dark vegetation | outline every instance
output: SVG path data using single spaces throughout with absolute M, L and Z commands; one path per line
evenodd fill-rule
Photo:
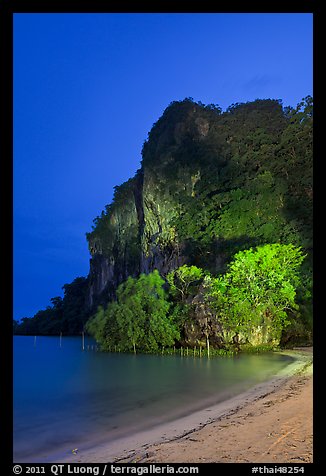
M 51 299 L 51 305 L 44 310 L 38 311 L 33 318 L 22 318 L 21 322 L 14 321 L 14 333 L 26 335 L 59 335 L 61 332 L 65 335 L 78 335 L 83 329 L 89 315 L 85 308 L 85 296 L 88 286 L 88 282 L 87 278 L 81 277 L 77 277 L 72 283 L 63 285 L 64 295 L 63 299 L 59 296 Z

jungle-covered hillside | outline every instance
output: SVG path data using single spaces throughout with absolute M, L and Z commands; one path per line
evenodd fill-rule
M 313 199 L 312 168 L 313 105 L 311 97 L 306 97 L 295 108 L 283 106 L 281 100 L 261 99 L 252 102 L 232 104 L 224 113 L 218 105 L 205 105 L 190 98 L 172 102 L 153 126 L 143 145 L 141 166 L 132 178 L 115 188 L 114 198 L 94 221 L 93 229 L 86 235 L 91 256 L 89 275 L 64 286 L 64 298 L 52 298 L 52 306 L 14 324 L 16 334 L 78 334 L 85 328 L 92 333 L 106 350 L 154 351 L 173 346 L 211 346 L 219 349 L 307 342 L 312 339 L 312 203 Z

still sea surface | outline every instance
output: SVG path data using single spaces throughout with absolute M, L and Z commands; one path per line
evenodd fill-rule
M 14 336 L 14 462 L 35 462 L 60 461 L 60 456 L 70 454 L 75 447 L 81 450 L 97 442 L 113 440 L 186 415 L 232 397 L 263 381 L 271 378 L 293 360 L 289 357 L 273 353 L 213 358 L 174 355 L 170 356 L 142 355 L 97 352 L 93 341 L 85 337 L 85 351 L 82 350 L 82 339 L 75 337 L 44 337 Z

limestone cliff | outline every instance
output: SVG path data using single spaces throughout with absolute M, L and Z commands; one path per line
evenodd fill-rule
M 195 103 L 191 98 L 171 103 L 153 126 L 143 146 L 141 167 L 131 179 L 115 188 L 113 201 L 94 221 L 93 229 L 87 236 L 91 256 L 86 308 L 90 311 L 112 299 L 119 284 L 131 276 L 147 273 L 157 269 L 162 276 L 184 264 L 194 264 L 213 273 L 219 273 L 235 252 L 260 244 L 277 242 L 299 244 L 310 252 L 312 241 L 310 222 L 312 203 L 310 192 L 312 186 L 311 167 L 311 117 L 309 100 L 296 110 L 284 110 L 279 100 L 257 100 L 251 103 L 233 105 L 223 114 L 218 106 Z
M 191 98 L 171 103 L 153 126 L 143 146 L 141 167 L 132 178 L 115 188 L 113 200 L 94 221 L 93 230 L 86 235 L 91 256 L 89 275 L 68 285 L 63 304 L 56 299 L 53 306 L 25 321 L 20 327 L 21 333 L 33 334 L 62 332 L 63 315 L 69 332 L 75 332 L 94 312 L 99 304 L 106 306 L 115 296 L 118 286 L 130 276 L 136 277 L 141 273 L 148 274 L 156 268 L 163 277 L 183 264 L 194 265 L 215 276 L 225 271 L 228 263 L 238 251 L 269 243 L 288 243 L 302 247 L 308 258 L 302 274 L 301 307 L 303 329 L 311 324 L 310 286 L 312 271 L 312 98 L 307 97 L 295 108 L 283 108 L 280 100 L 258 99 L 252 102 L 232 105 L 224 112 L 217 106 L 193 102 Z M 182 328 L 182 344 L 192 346 L 203 345 L 208 337 L 213 347 L 219 347 L 222 342 L 234 340 L 234 336 L 226 336 L 217 318 L 199 293 L 188 302 L 192 310 Z M 258 328 L 260 343 L 269 342 L 269 331 L 265 325 L 264 336 Z M 254 329 L 246 338 L 250 343 L 257 344 L 257 336 Z M 238 334 L 235 343 L 240 344 L 244 337 Z M 293 332 L 298 334 L 298 326 Z
M 187 149 L 205 141 L 210 129 L 210 121 L 217 114 L 190 101 L 183 101 L 169 107 L 151 131 L 142 151 L 143 159 L 141 168 L 133 178 L 116 188 L 113 202 L 96 220 L 92 232 L 87 235 L 91 255 L 89 276 L 90 282 L 87 305 L 90 308 L 113 297 L 116 287 L 130 275 L 135 276 L 141 273 L 148 273 L 157 268 L 163 276 L 188 261 L 183 242 L 178 235 L 175 224 L 176 220 L 180 215 L 180 203 L 187 197 L 194 197 L 196 184 L 201 178 L 201 169 L 196 161 L 187 160 Z

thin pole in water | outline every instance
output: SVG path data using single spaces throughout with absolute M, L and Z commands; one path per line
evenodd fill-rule
M 34 348 L 36 345 L 36 334 L 34 337 Z
M 59 343 L 61 349 L 62 346 L 62 332 L 60 332 L 60 336 Z
M 82 333 L 82 350 L 84 351 L 85 350 L 84 337 L 84 330 Z

